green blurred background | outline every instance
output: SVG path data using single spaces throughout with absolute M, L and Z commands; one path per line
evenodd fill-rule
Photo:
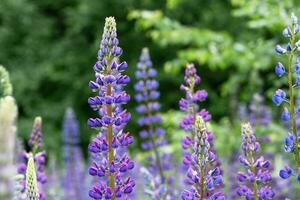
M 9 70 L 14 89 L 14 94 L 19 107 L 18 134 L 23 140 L 28 139 L 34 117 L 38 115 L 43 116 L 45 144 L 48 152 L 58 154 L 60 150 L 62 121 L 65 109 L 70 106 L 74 108 L 81 125 L 82 146 L 86 147 L 90 138 L 95 132 L 87 128 L 86 119 L 96 114 L 87 106 L 87 99 L 92 93 L 88 87 L 89 80 L 94 79 L 92 67 L 95 62 L 106 16 L 116 16 L 119 40 L 124 52 L 121 58 L 129 63 L 128 73 L 132 78 L 132 83 L 125 89 L 133 96 L 134 73 L 141 49 L 145 46 L 149 47 L 154 64 L 159 71 L 162 111 L 168 133 L 174 145 L 178 146 L 177 125 L 181 116 L 178 112 L 178 101 L 183 95 L 179 90 L 179 86 L 183 79 L 183 68 L 187 62 L 194 62 L 202 79 L 201 87 L 208 91 L 209 99 L 202 105 L 212 113 L 214 122 L 213 126 L 216 133 L 218 149 L 223 148 L 222 154 L 230 155 L 230 151 L 225 149 L 231 144 L 239 146 L 238 138 L 228 139 L 232 132 L 239 132 L 237 112 L 240 102 L 249 103 L 254 93 L 259 92 L 264 96 L 266 104 L 271 104 L 270 98 L 275 89 L 285 83 L 285 79 L 278 80 L 273 72 L 276 62 L 281 59 L 273 51 L 276 43 L 284 42 L 281 33 L 284 25 L 289 22 L 290 12 L 298 14 L 300 10 L 300 1 L 293 0 L 153 0 L 0 0 L 0 63 Z M 131 101 L 126 107 L 133 113 L 133 119 L 126 128 L 133 134 L 137 136 L 136 123 L 137 117 L 134 110 L 135 102 Z M 275 114 L 278 110 L 273 106 Z M 133 149 L 138 148 L 138 142 Z M 279 140 L 284 139 L 280 135 Z

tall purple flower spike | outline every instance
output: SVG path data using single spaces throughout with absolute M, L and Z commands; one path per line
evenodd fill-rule
M 238 172 L 237 179 L 241 183 L 238 188 L 237 191 L 238 196 L 243 197 L 246 199 L 261 200 L 267 200 L 275 198 L 275 193 L 271 187 L 270 182 L 272 181 L 272 177 L 270 171 L 271 166 L 270 162 L 262 157 L 263 156 L 257 157 L 256 154 L 260 149 L 260 145 L 255 136 L 252 129 L 250 123 L 246 123 L 242 125 L 241 131 L 242 137 L 242 144 L 241 146 L 244 154 L 239 157 L 240 162 L 247 170 L 242 172 L 243 171 Z
M 66 110 L 64 119 L 63 128 L 63 140 L 64 156 L 65 170 L 65 174 L 63 182 L 64 193 L 65 199 L 69 199 L 80 200 L 85 199 L 86 194 L 85 193 L 85 174 L 85 166 L 82 153 L 80 146 L 80 142 L 78 122 L 76 118 L 73 110 L 70 108 Z
M 43 190 L 43 186 L 47 181 L 47 177 L 45 173 L 46 152 L 40 150 L 42 146 L 42 118 L 40 117 L 36 117 L 34 123 L 32 130 L 32 132 L 28 143 L 31 148 L 31 152 L 33 153 L 36 170 L 36 171 L 40 197 L 39 195 L 39 200 L 46 200 L 46 196 Z M 25 192 L 26 185 L 25 184 L 27 164 L 28 158 L 29 160 L 29 155 L 27 152 L 23 151 L 20 155 L 20 160 L 18 168 L 18 172 L 19 174 L 23 174 L 25 179 L 20 182 L 23 186 L 22 192 Z
M 205 100 L 207 96 L 206 90 L 196 90 L 196 86 L 200 83 L 200 77 L 197 75 L 195 66 L 192 64 L 187 64 L 185 71 L 185 84 L 181 86 L 181 90 L 185 91 L 186 95 L 185 98 L 182 98 L 179 103 L 181 111 L 185 112 L 186 116 L 182 120 L 180 124 L 181 128 L 191 134 L 183 138 L 182 142 L 182 146 L 185 151 L 184 153 L 183 164 L 187 171 L 187 178 L 184 182 L 191 187 L 185 190 L 181 193 L 181 198 L 184 200 L 194 200 L 198 199 L 202 200 L 207 199 L 226 199 L 223 193 L 218 191 L 222 186 L 223 188 L 222 174 L 216 154 L 213 148 L 213 134 L 206 129 L 205 122 L 211 120 L 211 115 L 204 109 L 200 110 L 197 103 Z
M 130 113 L 122 109 L 122 104 L 126 104 L 131 98 L 122 88 L 129 83 L 130 79 L 127 75 L 121 73 L 128 67 L 126 62 L 119 62 L 119 58 L 122 54 L 122 50 L 118 45 L 119 42 L 117 38 L 116 23 L 114 17 L 109 17 L 105 19 L 104 30 L 98 53 L 98 60 L 94 66 L 95 76 L 95 81 L 90 81 L 89 86 L 92 91 L 96 92 L 96 96 L 88 98 L 89 106 L 98 113 L 98 117 L 88 119 L 88 126 L 99 131 L 97 137 L 93 139 L 88 148 L 91 153 L 98 156 L 89 168 L 89 174 L 98 178 L 99 181 L 93 185 L 89 192 L 89 196 L 94 199 L 128 199 L 128 196 L 132 191 L 135 185 L 134 181 L 125 174 L 134 168 L 134 163 L 126 153 L 127 146 L 133 143 L 133 137 L 123 131 L 123 128 L 130 119 Z
M 152 62 L 147 48 L 144 48 L 141 54 L 139 63 L 137 65 L 137 70 L 135 74 L 137 81 L 134 87 L 137 93 L 135 96 L 136 101 L 140 104 L 135 108 L 140 117 L 137 123 L 143 128 L 139 133 L 140 137 L 143 138 L 142 149 L 149 150 L 151 154 L 148 158 L 148 163 L 147 168 L 154 179 L 154 190 L 151 194 L 151 199 L 169 199 L 173 197 L 172 191 L 169 186 L 174 182 L 174 178 L 170 176 L 170 172 L 173 168 L 172 163 L 172 157 L 170 154 L 161 152 L 160 147 L 164 147 L 167 143 L 164 129 L 160 127 L 162 120 L 160 114 L 158 113 L 160 109 L 160 104 L 157 100 L 159 96 L 158 88 L 159 84 L 155 79 L 157 72 L 152 66 Z

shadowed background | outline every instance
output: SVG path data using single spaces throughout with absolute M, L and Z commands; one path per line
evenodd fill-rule
M 122 60 L 126 60 L 129 65 L 127 72 L 133 81 L 125 88 L 133 98 L 134 73 L 141 49 L 145 46 L 149 47 L 154 66 L 159 71 L 162 111 L 169 136 L 173 137 L 174 145 L 179 147 L 176 132 L 172 127 L 176 128 L 179 121 L 178 102 L 183 95 L 178 89 L 183 79 L 183 68 L 187 62 L 194 62 L 202 79 L 202 88 L 208 90 L 209 98 L 203 105 L 212 113 L 217 137 L 221 138 L 217 142 L 217 148 L 222 149 L 221 153 L 230 155 L 231 145 L 236 147 L 240 144 L 234 140 L 224 145 L 228 134 L 235 131 L 239 135 L 238 118 L 237 113 L 240 102 L 249 103 L 254 93 L 259 91 L 265 98 L 265 103 L 270 104 L 270 98 L 275 89 L 286 80 L 278 80 L 273 72 L 278 58 L 273 50 L 276 43 L 281 42 L 281 30 L 288 21 L 291 11 L 299 14 L 300 2 L 289 0 L 249 1 L 245 0 L 220 0 L 216 1 L 202 0 L 143 0 L 103 0 L 99 1 L 89 0 L 0 0 L 0 63 L 9 70 L 14 89 L 14 94 L 19 108 L 18 135 L 24 139 L 28 140 L 34 117 L 38 115 L 43 117 L 46 150 L 51 154 L 60 154 L 62 121 L 66 107 L 73 107 L 80 122 L 82 146 L 85 150 L 93 131 L 87 128 L 86 119 L 96 114 L 87 106 L 87 98 L 93 94 L 88 87 L 88 83 L 94 76 L 92 68 L 95 62 L 106 16 L 113 16 L 117 19 L 118 36 L 123 52 Z M 126 129 L 137 136 L 136 117 L 134 108 L 136 104 L 133 99 L 126 107 L 132 112 L 133 118 Z M 132 150 L 139 146 L 137 142 Z M 272 104 L 274 112 L 278 112 Z

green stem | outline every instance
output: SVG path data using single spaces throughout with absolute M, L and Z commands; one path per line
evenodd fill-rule
M 153 133 L 154 135 L 154 129 L 153 124 L 149 124 L 148 127 L 150 132 L 152 133 L 150 137 L 150 140 L 152 144 L 152 149 L 154 153 L 155 161 L 158 168 L 159 173 L 161 180 L 162 183 L 166 182 L 165 181 L 165 177 L 163 171 L 162 164 L 161 164 L 159 152 L 156 145 L 155 139 Z M 149 106 L 148 108 L 149 103 L 149 99 L 147 99 L 145 103 L 146 103 L 147 107 L 147 115 L 150 116 L 151 116 L 151 112 Z M 149 93 L 148 89 L 145 86 L 144 88 L 144 92 Z M 144 81 L 146 82 L 145 78 Z
M 250 162 L 250 169 L 251 171 L 255 176 L 256 172 L 256 171 L 253 160 L 253 155 L 251 151 L 250 150 L 247 154 L 248 159 Z M 258 193 L 258 187 L 256 179 L 255 179 L 253 183 L 253 184 L 254 200 L 259 200 Z
M 288 58 L 288 78 L 289 92 L 290 102 L 289 100 L 290 109 L 292 124 L 292 131 L 296 139 L 294 145 L 294 153 L 296 164 L 299 168 L 300 166 L 299 147 L 299 142 L 297 136 L 297 130 L 295 112 L 295 100 L 293 84 L 293 74 L 292 67 L 294 56 L 293 50 L 292 50 Z M 295 38 L 293 34 L 290 41 L 293 48 L 295 45 Z M 292 32 L 294 31 L 293 29 Z
M 205 186 L 204 188 L 205 184 L 205 174 L 204 165 L 200 165 L 201 178 L 200 181 L 200 197 L 201 199 L 199 200 L 204 200 L 205 194 Z M 201 158 L 200 161 L 202 160 Z
M 114 151 L 112 145 L 113 135 L 113 131 L 112 124 L 109 124 L 107 130 L 107 137 L 109 149 L 109 153 L 108 158 L 110 166 L 111 164 L 114 160 Z M 115 180 L 114 173 L 109 173 L 109 185 L 115 193 Z M 111 104 L 108 104 L 107 107 L 107 115 L 110 117 L 114 116 L 113 115 L 113 109 Z M 107 86 L 107 96 L 111 96 L 112 92 L 112 87 L 109 83 Z M 110 74 L 111 72 L 111 71 L 110 67 L 109 67 L 107 73 Z M 113 195 L 112 200 L 115 200 L 115 195 Z M 110 66 L 110 60 L 111 59 L 107 59 L 109 60 L 108 65 L 109 66 Z

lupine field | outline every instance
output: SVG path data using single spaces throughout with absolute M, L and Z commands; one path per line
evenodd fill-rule
M 163 1 L 113 0 L 94 1 L 90 0 L 46 0 L 42 1 L 26 0 L 0 0 L 0 200 L 220 200 L 300 200 L 300 2 L 295 0 L 268 0 L 264 1 L 248 0 L 167 0 Z

